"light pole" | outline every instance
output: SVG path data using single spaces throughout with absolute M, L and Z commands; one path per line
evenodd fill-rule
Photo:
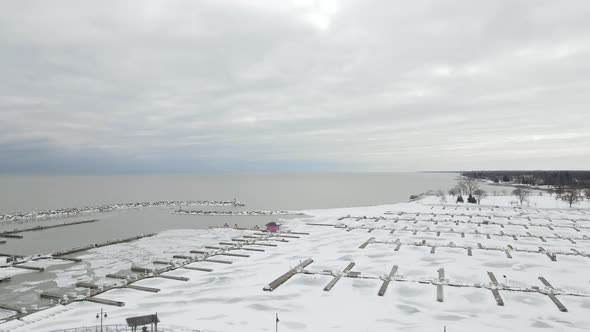
M 107 316 L 107 312 L 103 312 L 103 308 L 102 307 L 100 313 L 97 313 L 96 315 L 96 319 L 99 319 L 100 317 L 100 331 L 102 332 L 103 330 L 103 316 L 106 320 Z

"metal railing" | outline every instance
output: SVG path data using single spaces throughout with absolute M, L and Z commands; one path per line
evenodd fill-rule
M 88 326 L 72 328 L 53 330 L 49 332 L 101 332 L 101 325 L 95 326 Z M 132 331 L 131 327 L 124 325 L 102 325 L 102 332 L 128 332 Z M 195 330 L 179 329 L 169 328 L 158 326 L 158 332 L 206 332 L 202 330 Z M 138 327 L 137 331 L 140 332 L 141 328 Z M 149 326 L 147 331 L 150 331 Z
M 99 325 L 97 326 L 88 326 L 72 328 L 65 329 L 61 329 L 50 331 L 53 332 L 101 332 L 101 326 Z M 131 331 L 131 328 L 125 325 L 102 325 L 102 332 L 124 332 Z M 159 328 L 158 330 L 163 332 L 164 330 Z

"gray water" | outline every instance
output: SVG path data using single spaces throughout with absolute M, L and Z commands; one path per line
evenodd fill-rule
M 407 201 L 410 194 L 420 193 L 430 189 L 448 189 L 453 185 L 458 174 L 444 173 L 362 173 L 358 174 L 182 174 L 158 175 L 70 176 L 0 176 L 0 213 L 93 205 L 120 202 L 154 201 L 161 200 L 230 200 L 234 197 L 247 204 L 248 209 L 307 209 L 371 205 Z

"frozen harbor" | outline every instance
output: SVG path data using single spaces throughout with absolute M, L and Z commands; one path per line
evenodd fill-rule
M 392 330 L 417 331 L 454 331 L 549 330 L 556 331 L 584 331 L 590 323 L 587 313 L 590 308 L 590 212 L 580 209 L 550 208 L 539 199 L 535 206 L 521 208 L 509 205 L 510 199 L 496 198 L 496 206 L 442 205 L 432 196 L 418 202 L 370 207 L 301 211 L 310 216 L 285 221 L 281 230 L 305 234 L 282 233 L 271 239 L 257 231 L 222 228 L 207 230 L 168 230 L 144 239 L 90 250 L 75 256 L 83 262 L 53 266 L 55 287 L 51 292 L 79 296 L 88 291 L 74 285 L 83 282 L 104 287 L 133 282 L 133 267 L 158 269 L 163 261 L 177 268 L 160 275 L 180 277 L 184 280 L 155 277 L 131 283 L 157 292 L 131 288 L 116 288 L 98 295 L 100 299 L 123 302 L 124 306 L 107 306 L 85 301 L 54 307 L 0 325 L 2 331 L 44 331 L 97 325 L 95 315 L 102 307 L 109 312 L 107 324 L 120 325 L 125 323 L 125 318 L 158 312 L 162 327 L 181 330 L 232 331 L 274 331 L 276 313 L 280 317 L 280 331 L 375 331 Z M 106 274 L 121 274 L 129 276 L 128 280 L 109 278 Z M 32 286 L 21 283 L 13 292 Z M 291 270 L 303 262 L 304 268 Z

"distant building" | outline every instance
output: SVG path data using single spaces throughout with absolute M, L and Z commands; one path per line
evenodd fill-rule
M 266 230 L 269 232 L 274 233 L 279 231 L 279 224 L 273 221 L 274 222 L 268 222 L 270 223 L 266 224 Z

